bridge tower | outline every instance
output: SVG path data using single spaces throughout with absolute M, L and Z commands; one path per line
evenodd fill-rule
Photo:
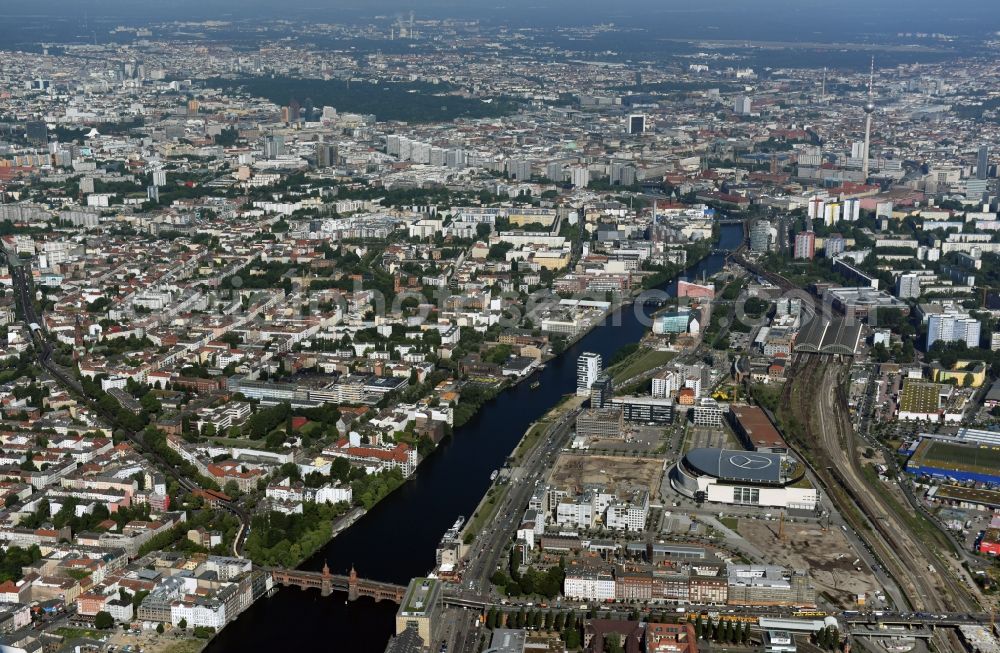
M 357 599 L 359 594 L 358 589 L 358 576 L 353 564 L 348 577 L 348 600 L 353 601 Z
M 325 561 L 322 569 L 321 586 L 321 596 L 325 597 L 332 594 L 332 579 L 328 565 Z

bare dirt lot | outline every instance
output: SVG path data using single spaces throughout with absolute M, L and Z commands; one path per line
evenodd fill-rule
M 648 488 L 651 493 L 659 490 L 662 473 L 663 461 L 658 459 L 592 455 L 563 454 L 556 460 L 551 476 L 551 482 L 558 487 L 579 489 L 585 484 L 601 484 L 613 491 L 639 487 Z
M 856 606 L 856 597 L 860 592 L 870 596 L 880 588 L 870 569 L 862 562 L 858 562 L 859 572 L 853 562 L 859 558 L 842 533 L 835 529 L 824 531 L 818 525 L 784 522 L 784 539 L 777 539 L 779 521 L 771 521 L 739 519 L 738 533 L 761 551 L 769 552 L 773 562 L 794 569 L 808 570 L 815 584 L 818 596 L 844 608 Z
M 122 650 L 124 646 L 130 645 L 134 651 L 139 646 L 144 653 L 199 653 L 207 644 L 206 640 L 182 637 L 171 629 L 159 636 L 154 630 L 146 630 L 137 635 L 130 633 L 115 632 L 110 641 L 117 646 L 118 650 Z

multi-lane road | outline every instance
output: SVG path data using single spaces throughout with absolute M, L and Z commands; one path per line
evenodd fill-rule
M 565 444 L 580 409 L 565 412 L 549 425 L 533 451 L 526 452 L 521 464 L 512 469 L 507 482 L 509 486 L 504 502 L 497 508 L 496 517 L 484 527 L 470 546 L 467 556 L 468 564 L 463 576 L 463 589 L 472 594 L 481 595 L 489 590 L 489 577 L 495 572 L 499 560 L 520 522 L 524 508 L 543 476 Z

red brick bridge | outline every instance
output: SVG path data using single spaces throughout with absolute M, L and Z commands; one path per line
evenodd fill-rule
M 323 596 L 328 596 L 334 591 L 347 591 L 348 599 L 352 601 L 362 596 L 373 598 L 377 601 L 386 600 L 401 604 L 407 587 L 389 583 L 360 578 L 352 566 L 348 576 L 331 574 L 328 565 L 325 563 L 321 572 L 275 568 L 269 570 L 273 580 L 279 586 L 294 586 L 303 589 L 319 588 Z

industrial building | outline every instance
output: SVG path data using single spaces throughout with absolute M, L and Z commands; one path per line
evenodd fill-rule
M 734 431 L 749 450 L 766 453 L 782 454 L 789 453 L 787 444 L 761 408 L 755 406 L 737 405 L 731 405 L 728 414 Z

